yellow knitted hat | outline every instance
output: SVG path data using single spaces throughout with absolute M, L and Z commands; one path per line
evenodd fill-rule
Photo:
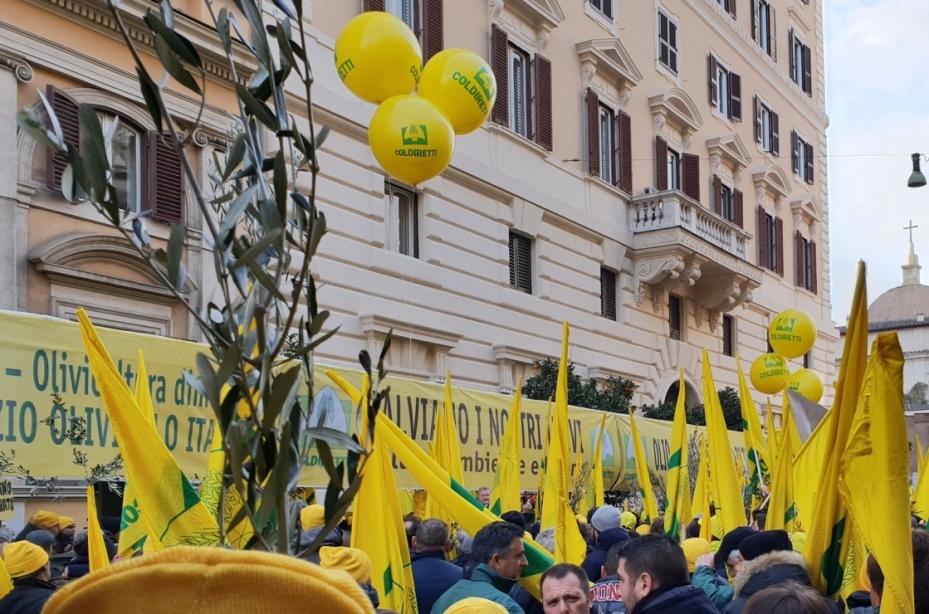
M 38 527 L 49 529 L 58 528 L 60 520 L 58 515 L 52 512 L 40 510 L 29 520 L 32 524 Z
M 327 569 L 336 569 L 346 572 L 353 577 L 357 583 L 362 584 L 369 582 L 371 578 L 372 563 L 368 555 L 363 550 L 347 547 L 336 547 L 324 546 L 319 551 L 321 566 Z
M 305 531 L 310 529 L 324 526 L 325 522 L 325 509 L 323 505 L 317 504 L 306 506 L 300 513 L 301 529 Z
M 0 560 L 0 598 L 1 598 L 10 592 L 13 587 L 10 575 L 1 559 Z
M 508 611 L 505 607 L 498 603 L 493 602 L 489 600 L 477 597 L 469 597 L 455 603 L 445 610 L 444 614 L 504 614 Z
M 309 606 L 313 612 L 321 614 L 373 614 L 374 610 L 370 600 L 355 581 L 345 572 L 327 570 L 303 560 L 272 553 L 205 547 L 177 546 L 113 565 L 72 582 L 58 590 L 47 603 L 43 612 L 47 614 L 122 614 L 126 612 L 137 614 L 214 614 L 230 612 L 303 611 Z
M 76 526 L 76 522 L 73 518 L 66 516 L 59 516 L 59 523 L 58 525 L 60 529 L 64 529 L 72 526 Z
M 684 552 L 690 574 L 695 572 L 696 560 L 699 556 L 710 554 L 710 545 L 705 539 L 697 538 L 689 538 L 681 541 L 681 546 Z
M 636 516 L 632 512 L 626 511 L 621 514 L 621 526 L 625 529 L 630 531 L 635 529 L 636 521 Z
M 3 561 L 11 578 L 23 577 L 36 572 L 47 564 L 49 560 L 48 551 L 30 542 L 24 541 L 10 543 L 5 545 L 2 554 Z

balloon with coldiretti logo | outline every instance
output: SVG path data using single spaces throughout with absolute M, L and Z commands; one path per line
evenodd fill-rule
M 352 93 L 365 101 L 378 104 L 392 96 L 412 93 L 422 72 L 422 56 L 419 42 L 415 34 L 401 19 L 382 11 L 369 11 L 361 14 L 349 21 L 335 40 L 335 64 L 340 78 Z
M 824 390 L 823 382 L 819 374 L 810 369 L 801 369 L 791 374 L 787 382 L 788 389 L 795 391 L 813 402 L 817 403 L 821 400 Z
M 441 173 L 449 164 L 454 150 L 455 136 L 453 129 L 445 115 L 430 100 L 414 95 L 394 96 L 379 105 L 372 118 L 369 129 L 369 143 L 372 151 L 379 164 L 392 176 L 408 184 L 416 185 Z
M 451 122 L 456 134 L 460 135 L 472 132 L 481 126 L 490 114 L 496 98 L 496 84 L 493 72 L 485 60 L 474 52 L 464 49 L 447 49 L 436 54 L 426 63 L 419 81 L 418 91 L 419 95 L 432 101 L 444 112 Z
M 769 328 L 769 342 L 776 353 L 787 358 L 797 358 L 809 352 L 816 340 L 817 332 L 815 323 L 809 314 L 801 310 L 795 309 L 788 309 L 777 315 L 772 322 Z
M 750 379 L 755 389 L 764 394 L 774 394 L 781 391 L 786 386 L 786 381 L 790 374 L 787 362 L 783 357 L 773 353 L 766 353 L 758 357 L 752 364 L 750 370 Z

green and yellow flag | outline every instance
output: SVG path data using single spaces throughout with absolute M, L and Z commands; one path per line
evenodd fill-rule
M 670 455 L 668 465 L 667 490 L 667 505 L 664 518 L 664 532 L 678 542 L 683 541 L 687 524 L 691 518 L 688 443 L 685 398 L 685 384 L 682 368 L 680 372 L 679 389 L 673 424 L 670 446 Z
M 762 485 L 770 481 L 769 470 L 769 461 L 765 446 L 756 406 L 752 397 L 752 393 L 745 376 L 737 353 L 735 359 L 737 367 L 739 386 L 739 397 L 741 406 L 742 426 L 749 471 L 748 482 L 748 488 L 757 505 L 763 500 Z
M 899 444 L 908 440 L 904 411 L 903 384 L 904 358 L 896 332 L 878 334 L 873 344 L 864 378 L 850 435 L 840 462 L 839 494 L 855 532 L 880 565 L 884 576 L 883 595 L 880 610 L 883 614 L 914 614 L 914 569 L 909 507 L 909 449 Z
M 709 483 L 709 458 L 707 438 L 700 435 L 700 459 L 693 497 L 692 506 L 692 511 L 701 514 L 700 532 L 699 537 L 712 543 L 713 533 L 711 514 L 711 495 Z
M 460 447 L 460 441 L 454 418 L 454 403 L 452 399 L 451 374 L 447 372 L 445 387 L 445 401 L 443 407 L 436 413 L 435 434 L 431 449 L 433 459 L 448 471 L 449 475 L 459 483 L 464 484 Z M 427 495 L 426 506 L 426 517 L 440 519 L 451 528 L 453 524 L 450 512 L 442 507 L 440 503 L 432 497 Z
M 913 509 L 913 513 L 924 522 L 929 521 L 929 454 L 922 461 L 918 471 L 918 478 L 914 493 Z
M 212 435 L 206 473 L 200 488 L 201 499 L 211 515 L 217 518 L 219 500 L 223 492 L 223 483 L 225 467 L 225 454 L 221 429 L 217 423 Z M 236 487 L 228 487 L 225 492 L 223 516 L 226 527 L 225 535 L 226 543 L 238 549 L 244 549 L 254 534 L 254 529 L 250 519 L 246 516 L 235 526 L 227 526 L 237 515 L 245 503 Z
M 607 415 L 605 412 L 602 417 L 598 432 L 591 463 L 590 481 L 586 493 L 586 502 L 588 510 L 595 507 L 600 507 L 604 505 L 604 487 L 602 469 L 602 446 L 605 429 L 605 424 Z
M 108 554 L 106 548 L 104 538 L 97 511 L 94 489 L 92 485 L 88 485 L 86 494 L 87 498 L 88 530 L 88 551 L 89 567 L 91 572 L 101 570 L 107 567 L 110 563 Z
M 218 543 L 218 530 L 215 520 L 208 511 L 158 434 L 154 425 L 145 419 L 135 398 L 110 357 L 103 343 L 83 309 L 77 312 L 85 349 L 116 439 L 124 464 L 127 481 L 134 485 L 137 500 L 155 536 L 164 546 L 185 545 L 209 546 Z
M 710 486 L 716 509 L 716 516 L 720 519 L 721 529 L 724 534 L 747 524 L 744 505 L 742 500 L 740 484 L 736 470 L 725 421 L 713 378 L 708 350 L 703 349 L 703 395 L 709 445 L 709 462 Z
M 659 517 L 657 501 L 653 492 L 645 453 L 642 440 L 637 427 L 633 411 L 630 407 L 629 412 L 631 427 L 631 434 L 635 463 L 637 481 L 640 495 L 643 501 L 643 511 L 642 516 L 645 521 L 650 523 Z
M 492 488 L 490 509 L 494 514 L 499 515 L 507 511 L 521 511 L 520 486 L 521 434 L 521 399 L 522 379 L 514 392 L 513 404 L 507 422 L 502 440 Z
M 796 529 L 797 508 L 794 493 L 793 458 L 792 442 L 790 437 L 783 437 L 781 448 L 778 453 L 778 462 L 774 470 L 767 510 L 766 530 L 782 529 L 792 534 Z

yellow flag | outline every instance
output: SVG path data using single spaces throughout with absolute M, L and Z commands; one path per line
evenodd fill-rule
M 664 532 L 677 541 L 684 541 L 687 523 L 691 520 L 688 444 L 685 398 L 685 384 L 682 368 L 680 374 L 679 389 L 673 424 L 670 446 L 670 455 L 668 463 L 667 492 L 667 503 L 664 519 Z
M 918 472 L 918 479 L 914 494 L 914 499 L 913 510 L 914 514 L 924 522 L 929 521 L 929 455 L 927 455 L 922 462 Z
M 520 488 L 520 464 L 522 440 L 521 435 L 521 399 L 522 379 L 515 390 L 513 404 L 505 427 L 500 449 L 497 466 L 494 477 L 490 507 L 494 514 L 499 515 L 507 511 L 521 511 Z
M 802 448 L 803 442 L 801 439 L 793 414 L 792 405 L 789 400 L 786 387 L 782 393 L 782 429 L 785 435 L 791 438 L 791 449 L 796 451 Z
M 410 556 L 399 502 L 396 496 L 396 484 L 387 446 L 381 437 L 375 436 L 370 456 L 364 467 L 362 481 L 353 503 L 353 529 L 351 535 L 351 546 L 365 552 L 371 560 L 372 567 L 371 582 L 380 597 L 380 607 L 402 614 L 414 614 L 418 611 L 410 561 Z M 368 433 L 366 391 L 370 384 L 365 374 L 362 390 L 361 421 L 361 432 Z
M 917 471 L 919 471 L 923 461 L 924 455 L 922 446 L 921 441 L 918 434 L 914 434 L 916 440 L 917 454 Z
M 607 414 L 603 413 L 597 436 L 591 463 L 591 469 L 589 485 L 587 490 L 586 497 L 587 509 L 594 507 L 600 507 L 604 505 L 604 489 L 602 469 L 602 445 L 605 429 L 605 425 Z
M 914 614 L 914 576 L 912 538 L 910 524 L 908 479 L 909 451 L 901 442 L 907 442 L 907 429 L 904 415 L 903 378 L 904 357 L 895 332 L 880 334 L 873 343 L 848 442 L 841 457 L 839 493 L 855 531 L 879 564 L 884 577 L 883 594 L 880 610 L 882 614 Z
M 793 460 L 792 441 L 790 437 L 783 437 L 781 447 L 778 453 L 778 463 L 774 471 L 767 511 L 766 530 L 782 529 L 792 534 L 796 529 L 795 521 L 797 514 L 797 508 L 794 495 Z
M 741 490 L 722 409 L 713 379 L 708 350 L 703 349 L 703 395 L 709 445 L 709 461 L 710 485 L 716 509 L 716 515 L 720 520 L 722 532 L 727 533 L 739 527 L 746 526 L 746 517 Z
M 87 494 L 88 536 L 88 549 L 89 567 L 91 572 L 101 570 L 107 567 L 110 563 L 97 511 L 94 489 L 92 485 L 87 485 Z
M 634 454 L 636 473 L 639 490 L 643 503 L 643 512 L 642 516 L 645 521 L 650 523 L 659 517 L 657 501 L 653 492 L 649 474 L 646 456 L 632 409 L 630 407 L 629 412 L 631 427 L 631 435 Z
M 766 449 L 771 468 L 775 467 L 777 463 L 777 453 L 780 446 L 773 420 L 773 412 L 769 397 L 767 401 L 766 424 L 765 428 L 766 432 Z
M 742 369 L 738 354 L 736 354 L 735 361 L 737 366 L 739 385 L 739 397 L 741 406 L 742 426 L 749 471 L 748 482 L 748 487 L 754 498 L 759 503 L 763 498 L 761 487 L 766 481 L 770 483 L 769 470 L 769 460 L 762 436 L 761 425 L 751 391 Z
M 535 510 L 535 516 L 537 521 L 541 521 L 542 515 L 542 503 L 544 499 L 545 480 L 549 446 L 551 437 L 552 411 L 552 398 L 550 397 L 548 401 L 543 438 L 543 448 L 542 459 L 540 464 L 539 477 L 536 500 Z
M 215 545 L 218 541 L 218 531 L 215 520 L 209 513 L 152 424 L 144 418 L 136 400 L 117 369 L 85 312 L 80 308 L 77 313 L 86 352 L 124 463 L 127 481 L 134 484 L 137 500 L 158 540 L 166 546 L 181 545 Z
M 693 495 L 692 511 L 701 514 L 700 532 L 699 537 L 711 543 L 713 538 L 711 514 L 711 496 L 709 484 L 709 460 L 707 438 L 701 435 L 700 440 L 700 459 L 696 483 Z
M 814 483 L 815 505 L 809 527 L 805 527 L 807 536 L 803 551 L 814 586 L 826 595 L 832 596 L 844 591 L 843 587 L 855 584 L 854 574 L 846 574 L 845 568 L 849 553 L 852 533 L 846 522 L 846 509 L 838 494 L 838 482 L 840 474 L 840 460 L 848 442 L 866 364 L 868 327 L 865 263 L 859 262 L 856 283 L 839 371 L 833 408 L 826 415 L 811 437 L 821 436 L 826 440 L 813 445 L 826 451 L 822 467 Z
M 443 407 L 436 412 L 435 435 L 432 444 L 432 457 L 438 464 L 446 469 L 451 477 L 459 483 L 464 485 L 463 470 L 460 448 L 460 442 L 454 418 L 454 403 L 452 399 L 451 374 L 447 372 L 445 387 L 445 402 Z M 453 523 L 449 511 L 442 508 L 435 498 L 427 496 L 426 507 L 426 518 L 438 518 L 451 527 Z
M 206 473 L 200 488 L 200 496 L 211 516 L 218 519 L 218 510 L 219 500 L 223 492 L 222 486 L 224 477 L 225 463 L 225 454 L 221 429 L 217 423 L 212 435 Z M 223 515 L 226 526 L 225 537 L 227 544 L 239 549 L 244 549 L 254 534 L 254 529 L 250 519 L 245 515 L 236 526 L 228 526 L 243 507 L 244 502 L 237 488 L 231 486 L 225 490 Z

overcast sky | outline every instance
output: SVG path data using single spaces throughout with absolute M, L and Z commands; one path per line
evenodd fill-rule
M 857 259 L 864 259 L 868 265 L 869 303 L 885 291 L 902 283 L 901 268 L 906 254 L 908 235 L 903 229 L 911 218 L 919 227 L 913 234 L 916 252 L 924 269 L 921 282 L 929 285 L 929 186 L 915 189 L 905 187 L 911 169 L 910 152 L 929 153 L 929 46 L 925 34 L 929 25 L 929 0 L 824 0 L 827 86 L 829 191 L 833 319 L 843 326 L 849 312 Z M 929 163 L 923 162 L 923 171 L 929 174 Z

